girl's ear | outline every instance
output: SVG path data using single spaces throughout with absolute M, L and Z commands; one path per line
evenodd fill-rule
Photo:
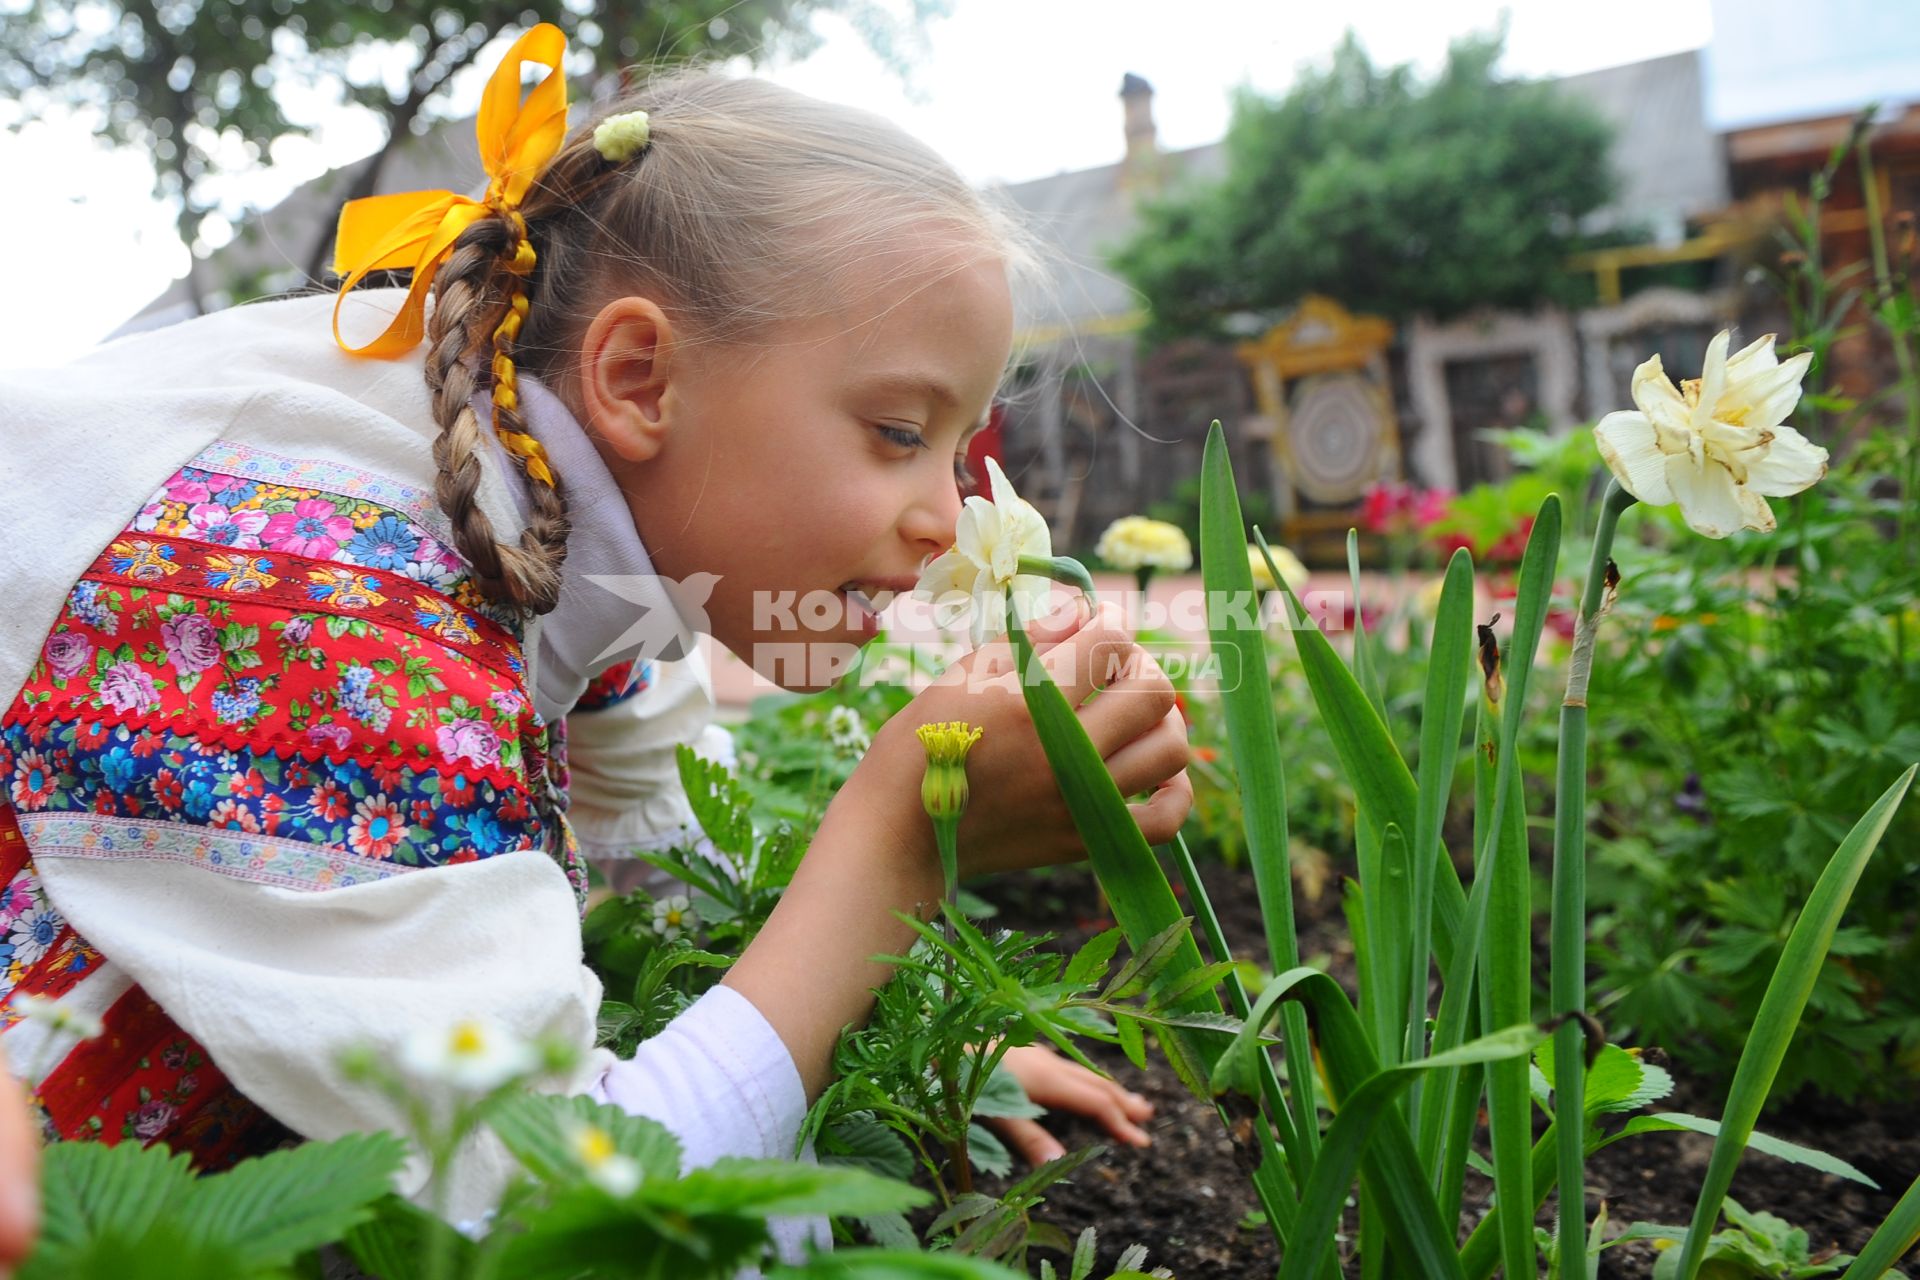
M 584 336 L 580 369 L 580 399 L 588 420 L 586 425 L 608 443 L 620 457 L 636 462 L 648 461 L 660 451 L 669 427 L 668 392 L 674 340 L 671 323 L 661 308 L 650 298 L 629 295 L 606 304 L 592 320 Z

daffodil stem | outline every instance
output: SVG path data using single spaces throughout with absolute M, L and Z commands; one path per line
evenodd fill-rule
M 1017 574 L 1043 577 L 1079 588 L 1091 607 L 1098 604 L 1091 575 L 1082 563 L 1072 557 L 1058 556 L 1050 558 L 1023 556 L 1017 562 Z M 1027 625 L 1028 620 L 1022 620 L 1021 625 Z
M 1615 480 L 1610 480 L 1601 507 L 1577 621 L 1566 696 L 1561 709 L 1555 807 L 1550 954 L 1550 1013 L 1556 1017 L 1585 1009 L 1585 842 L 1587 692 L 1599 621 L 1610 603 L 1611 551 L 1619 515 L 1637 500 Z M 1585 1275 L 1584 1143 L 1573 1141 L 1560 1144 L 1557 1155 L 1560 1211 L 1555 1275 L 1565 1280 Z M 1556 1124 L 1561 1133 L 1584 1134 L 1584 1043 L 1580 1020 L 1569 1017 L 1556 1032 L 1554 1046 L 1554 1093 Z

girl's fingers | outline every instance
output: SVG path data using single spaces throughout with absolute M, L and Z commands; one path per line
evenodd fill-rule
M 1065 1147 L 1035 1120 L 1023 1118 L 1002 1118 L 986 1121 L 1019 1157 L 1030 1166 L 1037 1166 L 1065 1155 Z
M 1174 688 L 1158 664 L 1145 650 L 1136 645 L 1116 659 L 1117 677 L 1104 687 L 1101 695 L 1079 708 L 1080 721 L 1097 747 L 1107 756 L 1160 724 L 1170 714 L 1177 715 Z M 1179 723 L 1184 738 L 1184 720 Z
M 1146 802 L 1128 805 L 1148 844 L 1153 845 L 1169 843 L 1179 832 L 1192 808 L 1193 800 L 1192 784 L 1187 772 L 1183 769 L 1163 783 Z
M 1115 1082 L 1095 1078 L 1091 1083 L 1083 1082 L 1076 1086 L 1077 1097 L 1070 1101 L 1062 1100 L 1061 1108 L 1084 1114 L 1095 1120 L 1113 1138 L 1132 1146 L 1143 1147 L 1151 1144 L 1151 1137 L 1138 1123 L 1150 1118 L 1153 1110 L 1151 1102 L 1130 1093 Z
M 1122 795 L 1131 795 L 1156 788 L 1188 765 L 1190 750 L 1184 723 L 1177 709 L 1169 707 L 1160 719 L 1149 729 L 1105 757 L 1105 763 Z

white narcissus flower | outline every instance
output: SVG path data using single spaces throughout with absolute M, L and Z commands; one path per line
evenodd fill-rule
M 1141 516 L 1126 516 L 1114 521 L 1101 536 L 1096 548 L 1096 556 L 1116 569 L 1136 572 L 1143 569 L 1182 573 L 1192 567 L 1193 559 L 1191 544 L 1184 531 L 1170 523 Z
M 697 919 L 687 895 L 677 894 L 654 901 L 652 908 L 652 929 L 662 940 L 670 942 L 676 940 L 695 926 Z
M 1767 532 L 1776 526 L 1766 498 L 1790 496 L 1808 488 L 1826 473 L 1828 453 L 1783 423 L 1796 407 L 1812 353 L 1803 353 L 1781 363 L 1774 352 L 1774 336 L 1769 334 L 1729 357 L 1730 334 L 1723 330 L 1709 344 L 1701 378 L 1673 386 L 1657 354 L 1635 369 L 1631 392 L 1638 411 L 1611 412 L 1593 428 L 1598 449 L 1620 485 L 1641 502 L 1654 506 L 1678 504 L 1689 527 L 1707 537 L 1724 538 L 1743 527 Z
M 618 1152 L 612 1139 L 605 1131 L 591 1124 L 581 1123 L 569 1127 L 568 1137 L 571 1151 L 582 1167 L 589 1182 L 616 1199 L 623 1199 L 637 1189 L 642 1179 L 642 1169 L 635 1159 Z
M 996 460 L 986 459 L 992 502 L 976 495 L 967 498 L 958 521 L 953 548 L 937 557 L 922 572 L 914 595 L 932 601 L 936 623 L 949 628 L 971 609 L 970 640 L 975 648 L 1006 630 L 1009 599 L 1023 622 L 1037 617 L 1051 589 L 1050 578 L 1018 572 L 1021 558 L 1051 558 L 1051 535 L 1045 520 L 1031 504 L 1018 497 Z
M 540 1061 L 534 1048 L 493 1023 L 480 1019 L 464 1019 L 447 1027 L 417 1032 L 403 1041 L 400 1050 L 401 1064 L 422 1082 L 445 1084 L 460 1092 L 476 1095 L 488 1093 L 513 1079 L 531 1072 Z
M 1309 582 L 1309 571 L 1296 555 L 1285 547 L 1269 544 L 1268 550 L 1287 587 L 1297 594 Z M 1249 565 L 1256 589 L 1267 590 L 1277 589 L 1278 585 L 1274 580 L 1259 544 L 1248 544 Z

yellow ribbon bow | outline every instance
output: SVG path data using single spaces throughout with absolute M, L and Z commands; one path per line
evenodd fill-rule
M 333 323 L 336 342 L 351 355 L 390 359 L 412 350 L 424 336 L 424 304 L 438 268 L 464 230 L 487 215 L 513 211 L 563 144 L 567 130 L 567 88 L 561 68 L 566 38 L 557 26 L 543 22 L 527 31 L 514 43 L 486 86 L 476 125 L 480 155 L 490 180 L 484 199 L 476 200 L 445 190 L 370 196 L 346 203 L 338 221 L 334 270 L 345 277 L 336 300 Z M 340 335 L 340 306 L 348 292 L 371 272 L 412 268 L 412 282 L 401 311 L 375 340 L 357 348 Z M 547 67 L 549 74 L 521 100 L 521 68 L 528 62 Z M 526 271 L 532 268 L 532 251 L 523 238 L 520 255 Z

